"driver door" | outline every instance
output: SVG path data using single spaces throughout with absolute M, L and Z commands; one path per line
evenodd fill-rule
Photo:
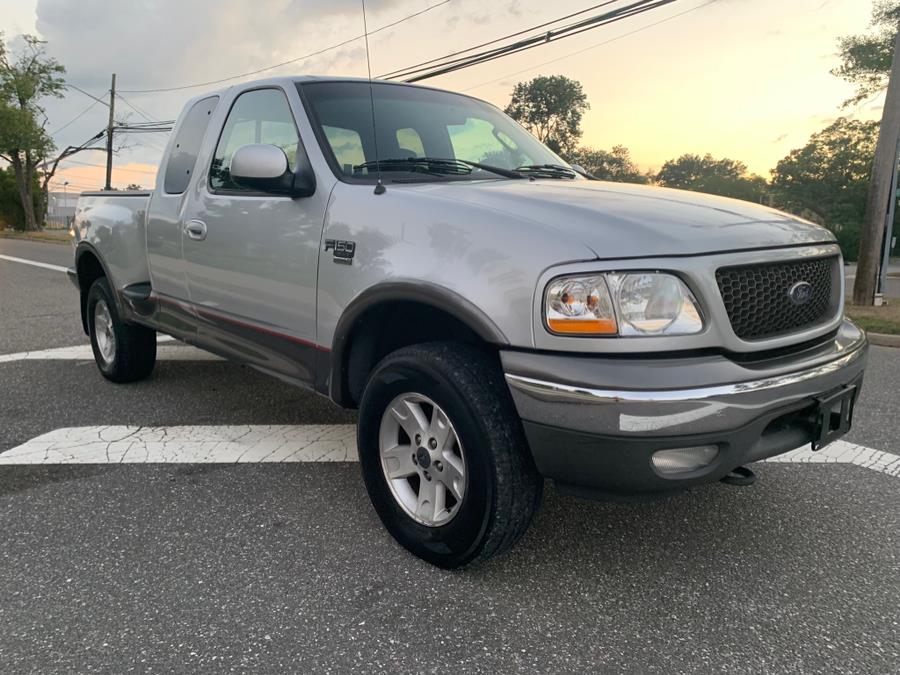
M 313 383 L 316 339 L 316 284 L 319 243 L 327 200 L 322 190 L 306 198 L 264 194 L 243 188 L 231 180 L 229 169 L 236 148 L 252 143 L 273 144 L 285 150 L 291 171 L 297 169 L 297 152 L 303 152 L 293 112 L 285 91 L 276 86 L 243 91 L 233 101 L 216 146 L 206 179 L 201 181 L 183 215 L 183 251 L 190 300 L 200 319 L 197 341 L 210 350 L 306 384 Z

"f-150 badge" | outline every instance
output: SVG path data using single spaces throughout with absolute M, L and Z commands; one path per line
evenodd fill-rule
M 347 240 L 342 240 L 326 239 L 324 246 L 325 251 L 333 250 L 333 262 L 341 264 L 351 264 L 355 254 L 355 250 L 356 246 L 355 242 Z

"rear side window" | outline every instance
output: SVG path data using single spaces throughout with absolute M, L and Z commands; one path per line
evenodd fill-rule
M 411 128 L 405 128 L 403 129 L 398 129 L 396 133 L 396 137 L 400 154 L 399 156 L 403 158 L 411 157 L 426 157 L 423 143 L 420 136 L 416 130 Z
M 201 100 L 194 104 L 187 114 L 176 136 L 165 170 L 164 191 L 170 194 L 180 194 L 186 190 L 191 178 L 203 138 L 214 110 L 219 100 L 219 96 L 212 96 Z
M 357 131 L 330 126 L 323 126 L 323 130 L 330 145 L 337 161 L 346 174 L 354 174 L 353 166 L 366 162 L 361 137 Z

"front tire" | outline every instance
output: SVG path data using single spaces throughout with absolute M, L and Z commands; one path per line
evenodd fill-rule
M 376 366 L 361 400 L 358 431 L 358 444 L 363 475 L 373 506 L 390 534 L 403 546 L 422 559 L 444 568 L 458 568 L 488 559 L 510 548 L 525 533 L 540 502 L 544 481 L 535 468 L 513 402 L 496 361 L 483 352 L 464 344 L 433 343 L 404 348 L 391 354 Z
M 86 304 L 87 320 L 92 349 L 98 369 L 105 378 L 115 383 L 125 383 L 138 381 L 146 378 L 152 373 L 156 359 L 156 332 L 143 326 L 124 323 L 120 318 L 109 283 L 104 276 L 94 282 L 89 290 Z

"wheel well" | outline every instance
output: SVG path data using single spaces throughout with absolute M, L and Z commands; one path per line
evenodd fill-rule
M 99 278 L 106 276 L 103 268 L 98 258 L 91 251 L 85 251 L 78 257 L 76 265 L 77 275 L 80 291 L 80 303 L 82 324 L 85 334 L 88 334 L 88 329 L 86 311 L 86 307 L 88 292 L 95 281 Z
M 346 407 L 357 407 L 370 374 L 379 361 L 392 352 L 403 347 L 429 342 L 460 342 L 479 346 L 490 349 L 491 345 L 482 338 L 463 321 L 446 311 L 428 304 L 414 301 L 386 301 L 370 307 L 354 321 L 349 340 L 340 357 L 339 367 L 334 376 L 341 378 L 340 386 L 335 390 L 337 403 Z

